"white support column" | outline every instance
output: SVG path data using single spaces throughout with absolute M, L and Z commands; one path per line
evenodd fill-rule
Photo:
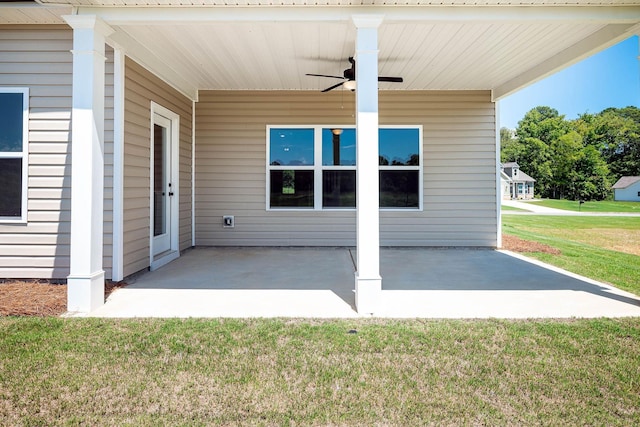
M 123 198 L 124 188 L 123 184 L 124 178 L 124 81 L 125 59 L 124 50 L 118 46 L 114 46 L 114 108 L 113 167 L 113 220 L 112 243 L 112 281 L 121 281 L 124 277 L 124 254 L 123 237 L 124 233 L 123 210 L 124 199 Z
M 496 170 L 496 244 L 496 248 L 502 248 L 502 223 L 501 212 L 502 194 L 501 169 L 500 154 L 501 150 L 500 129 L 500 101 L 494 101 L 494 115 L 495 137 L 495 148 Z
M 105 47 L 105 37 L 114 31 L 95 16 L 68 15 L 63 17 L 73 29 L 73 80 L 72 99 L 71 222 L 70 274 L 67 279 L 68 286 L 67 305 L 70 312 L 90 312 L 104 303 L 104 272 L 102 268 L 103 245 L 104 125 Z
M 355 274 L 356 308 L 360 314 L 374 314 L 377 310 L 382 291 L 379 256 L 380 250 L 379 227 L 379 194 L 378 139 L 378 51 L 377 40 L 378 28 L 382 22 L 383 16 L 354 16 L 353 21 L 357 29 L 356 44 L 356 117 L 357 151 L 357 270 Z

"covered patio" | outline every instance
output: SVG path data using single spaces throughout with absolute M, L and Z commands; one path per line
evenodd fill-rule
M 279 317 L 334 318 L 368 317 L 356 312 L 353 286 L 355 249 L 344 248 L 228 248 L 198 248 L 189 251 L 175 261 L 155 271 L 140 275 L 127 286 L 113 293 L 104 305 L 89 315 L 100 317 Z M 381 248 L 381 273 L 384 278 L 377 317 L 406 318 L 551 318 L 640 316 L 640 298 L 611 286 L 555 269 L 509 252 L 484 249 L 401 248 Z
M 499 101 L 510 94 L 639 32 L 640 14 L 636 1 L 578 1 L 560 7 L 555 1 L 516 1 L 503 6 L 493 1 L 409 2 L 402 7 L 377 0 L 358 5 L 339 0 L 320 5 L 294 0 L 275 5 L 243 0 L 232 5 L 214 0 L 180 1 L 40 0 L 3 6 L 0 23 L 6 25 L 7 53 L 17 58 L 5 80 L 31 94 L 29 107 L 20 110 L 33 134 L 32 153 L 24 149 L 24 203 L 32 205 L 23 226 L 1 229 L 15 242 L 1 253 L 0 274 L 68 280 L 68 311 L 113 316 L 291 316 L 322 317 L 379 316 L 402 317 L 547 317 L 639 315 L 637 299 L 603 286 L 550 272 L 489 248 L 501 248 L 499 140 Z M 129 280 L 133 274 L 138 280 L 115 294 L 103 308 L 104 280 Z M 447 247 L 453 249 L 406 249 L 402 247 Z M 396 129 L 391 137 L 380 137 L 385 129 Z

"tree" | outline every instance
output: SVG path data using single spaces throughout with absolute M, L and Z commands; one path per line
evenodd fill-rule
M 553 175 L 551 165 L 551 151 L 548 145 L 536 138 L 527 138 L 522 141 L 523 149 L 521 156 L 518 162 L 520 169 L 524 171 L 529 175 L 536 179 L 536 185 L 535 183 L 536 192 L 544 197 L 549 197 L 549 193 L 553 180 Z
M 588 145 L 581 150 L 580 155 L 576 163 L 575 173 L 576 179 L 572 181 L 570 189 L 571 198 L 575 200 L 602 200 L 606 198 L 609 193 L 612 184 L 609 178 L 610 173 L 607 165 L 601 155 L 595 147 Z
M 501 162 L 505 163 L 508 162 L 518 162 L 519 159 L 523 150 L 523 146 L 518 139 L 514 137 L 514 132 L 510 129 L 503 126 L 500 130 Z
M 522 120 L 518 122 L 518 126 L 516 130 L 516 134 L 521 141 L 527 138 L 535 138 L 548 144 L 559 137 L 570 131 L 570 125 L 558 111 L 550 107 L 544 106 L 539 106 L 527 112 Z
M 623 109 L 610 108 L 589 119 L 590 128 L 585 134 L 585 143 L 595 147 L 602 155 L 609 167 L 613 176 L 616 180 L 622 176 L 640 176 L 640 109 L 633 107 L 627 107 Z
M 575 183 L 579 178 L 579 174 L 576 170 L 577 163 L 581 156 L 583 147 L 582 138 L 576 131 L 572 131 L 559 137 L 551 142 L 551 165 L 553 173 L 553 181 L 552 190 L 554 198 L 565 198 L 569 192 L 576 193 L 570 189 L 575 188 Z

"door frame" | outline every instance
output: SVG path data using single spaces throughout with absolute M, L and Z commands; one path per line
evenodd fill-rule
M 180 256 L 179 245 L 179 144 L 179 133 L 180 119 L 179 115 L 164 107 L 152 101 L 150 110 L 151 114 L 150 121 L 150 186 L 149 199 L 150 203 L 149 226 L 149 244 L 150 270 L 154 270 L 174 260 Z M 169 250 L 154 256 L 154 231 L 153 227 L 154 207 L 153 199 L 154 195 L 154 132 L 155 118 L 156 114 L 168 120 L 171 124 L 171 128 L 167 135 L 168 152 L 170 157 L 169 172 L 169 180 L 172 184 L 173 196 L 167 198 L 169 205 L 170 215 L 170 219 L 167 224 L 170 239 Z

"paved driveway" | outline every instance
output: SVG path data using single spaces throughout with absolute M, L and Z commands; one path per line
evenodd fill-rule
M 113 293 L 105 305 L 90 314 L 103 317 L 306 317 L 329 318 L 360 317 L 354 308 L 354 253 L 346 248 L 198 248 L 186 252 L 179 259 L 156 271 L 141 275 L 128 286 Z M 640 298 L 607 285 L 544 267 L 513 254 L 486 249 L 395 248 L 381 250 L 381 272 L 383 279 L 382 303 L 377 317 L 460 318 L 547 318 L 640 316 Z

